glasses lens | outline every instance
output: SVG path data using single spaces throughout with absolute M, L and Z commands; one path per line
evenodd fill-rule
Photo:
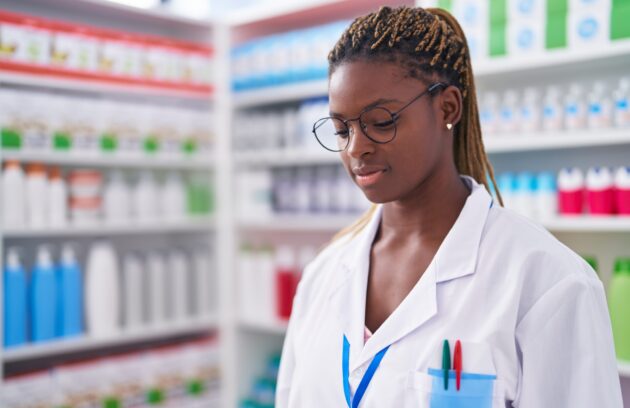
M 361 115 L 360 119 L 364 132 L 373 140 L 379 143 L 386 143 L 391 141 L 395 137 L 396 131 L 396 126 L 395 119 L 391 113 L 385 108 L 376 107 L 366 111 Z
M 349 131 L 347 126 L 341 120 L 330 117 L 321 119 L 314 124 L 314 132 L 317 139 L 322 146 L 328 150 L 333 151 L 341 151 L 345 149 L 348 143 L 349 137 Z

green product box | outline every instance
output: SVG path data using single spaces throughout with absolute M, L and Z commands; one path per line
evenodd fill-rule
M 545 48 L 548 49 L 566 48 L 568 41 L 568 15 L 565 13 L 560 13 L 558 14 L 548 14 L 545 31 Z
M 108 133 L 106 133 L 101 136 L 100 141 L 100 146 L 102 151 L 106 151 L 109 152 L 114 151 L 116 150 L 118 146 L 117 139 L 115 135 Z
M 71 149 L 72 145 L 72 139 L 71 135 L 65 132 L 55 132 L 53 136 L 53 146 L 55 150 L 63 150 L 65 151 Z
M 630 0 L 612 0 L 612 6 L 613 8 L 620 7 L 630 7 Z
M 547 0 L 546 7 L 546 12 L 548 16 L 554 14 L 568 14 L 569 10 L 569 0 Z
M 437 7 L 449 11 L 449 12 L 453 10 L 453 1 L 451 0 L 438 0 Z
M 489 43 L 489 53 L 491 57 L 503 56 L 507 54 L 507 25 L 504 21 L 503 23 L 491 24 L 490 28 Z
M 490 23 L 492 27 L 493 26 L 499 23 L 505 24 L 507 20 L 507 0 L 489 0 Z
M 611 14 L 610 29 L 611 29 L 610 36 L 611 40 L 625 39 L 630 38 L 630 1 L 624 1 L 622 5 L 622 0 L 618 0 L 613 6 Z
M 144 144 L 144 148 L 145 152 L 150 153 L 154 153 L 158 151 L 159 149 L 159 142 L 157 137 L 153 136 L 150 136 L 145 139 Z
M 2 128 L 0 131 L 1 140 L 1 144 L 3 148 L 14 149 L 20 149 L 22 146 L 22 138 L 20 132 L 13 129 L 7 128 Z

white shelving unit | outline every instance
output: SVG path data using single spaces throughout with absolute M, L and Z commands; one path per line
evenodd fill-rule
M 1 157 L 2 161 L 11 160 L 16 160 L 20 162 L 43 162 L 52 165 L 58 165 L 72 167 L 78 167 L 83 166 L 99 168 L 155 169 L 198 170 L 212 170 L 215 165 L 214 159 L 207 157 L 193 156 L 185 160 L 161 157 L 144 156 L 142 157 L 122 157 L 115 154 L 88 154 L 57 152 L 28 152 L 4 150 Z
M 8 0 L 1 5 L 2 10 L 84 25 L 210 45 L 226 30 L 218 23 L 171 15 L 167 10 L 146 10 L 101 0 L 59 0 L 52 3 L 46 0 Z M 3 248 L 7 246 L 7 241 L 28 247 L 43 241 L 66 239 L 89 242 L 94 238 L 106 238 L 114 242 L 131 242 L 152 249 L 157 249 L 189 242 L 199 245 L 212 244 L 225 228 L 214 215 L 191 217 L 176 221 L 157 220 L 152 223 L 129 222 L 123 225 L 110 225 L 102 224 L 53 228 L 0 229 L 0 258 L 4 264 Z M 124 328 L 116 335 L 109 338 L 93 338 L 86 334 L 80 337 L 5 349 L 0 346 L 0 389 L 4 380 L 7 366 L 15 364 L 28 364 L 33 360 L 54 360 L 57 356 L 91 353 L 102 355 L 105 351 L 118 347 L 135 346 L 172 340 L 188 339 L 222 333 L 225 321 L 221 295 L 226 273 L 219 273 L 220 258 L 211 266 L 218 275 L 217 287 L 213 288 L 213 296 L 219 297 L 218 308 L 209 315 L 180 322 L 171 322 L 159 327 L 143 327 L 130 331 Z M 217 88 L 209 89 L 190 87 L 178 89 L 169 86 L 122 84 L 106 80 L 80 79 L 64 76 L 15 72 L 3 69 L 0 73 L 0 92 L 6 87 L 38 91 L 80 95 L 88 97 L 132 100 L 144 103 L 179 105 L 208 111 L 208 121 L 212 120 L 214 110 L 218 110 L 215 95 L 225 93 L 221 78 L 216 78 Z M 22 163 L 35 162 L 69 168 L 130 169 L 175 170 L 203 175 L 213 181 L 218 195 L 226 195 L 218 190 L 227 186 L 218 179 L 217 174 L 226 174 L 217 168 L 225 163 L 214 155 L 197 153 L 181 159 L 175 159 L 164 156 L 126 157 L 115 154 L 84 155 L 71 152 L 31 152 L 0 149 L 0 163 L 15 159 Z M 216 127 L 216 152 L 226 151 L 227 141 Z M 215 50 L 213 59 L 225 61 L 228 57 Z M 222 360 L 222 373 L 228 369 Z M 220 255 L 220 248 L 214 252 L 209 246 L 208 250 Z
M 199 319 L 168 325 L 164 327 L 149 327 L 133 330 L 122 330 L 114 336 L 105 338 L 93 338 L 85 336 L 37 344 L 31 344 L 10 349 L 4 352 L 3 361 L 7 363 L 12 363 L 64 354 L 64 353 L 95 350 L 107 347 L 123 346 L 135 343 L 140 343 L 205 332 L 209 330 L 218 328 L 218 317 Z

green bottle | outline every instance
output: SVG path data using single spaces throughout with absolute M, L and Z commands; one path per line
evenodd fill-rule
M 614 272 L 609 287 L 608 296 L 608 300 L 617 359 L 626 361 L 630 361 L 630 258 L 620 258 L 615 261 Z

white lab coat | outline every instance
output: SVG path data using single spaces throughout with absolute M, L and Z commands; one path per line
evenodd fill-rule
M 619 379 L 603 285 L 589 265 L 540 226 L 523 217 L 492 203 L 491 195 L 471 178 L 462 176 L 472 190 L 461 213 L 427 269 L 408 296 L 364 345 L 364 321 L 370 249 L 381 218 L 380 207 L 365 229 L 353 238 L 346 238 L 329 245 L 306 269 L 298 289 L 283 351 L 277 388 L 276 407 L 281 408 L 346 407 L 342 377 L 343 336 L 347 335 L 350 345 L 349 361 L 350 387 L 353 394 L 373 357 L 387 345 L 391 345 L 361 401 L 360 408 L 430 407 L 432 378 L 427 374 L 428 368 L 440 368 L 443 339 L 461 340 L 464 372 L 495 374 L 491 407 L 552 408 L 621 408 L 622 403 Z

